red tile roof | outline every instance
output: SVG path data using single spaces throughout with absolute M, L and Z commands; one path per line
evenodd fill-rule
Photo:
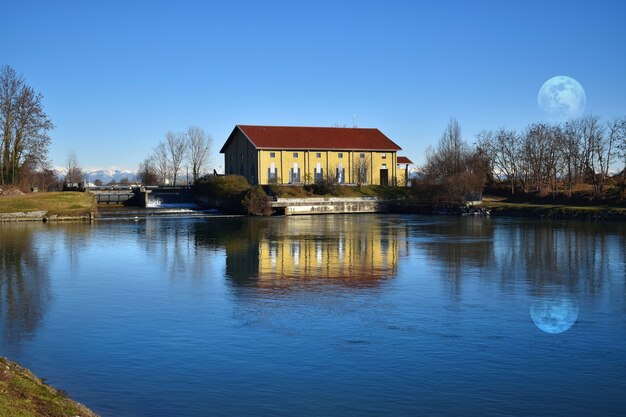
M 346 128 L 324 127 L 301 127 L 267 126 L 237 125 L 234 130 L 240 129 L 257 149 L 315 149 L 362 150 L 395 151 L 402 149 L 376 128 Z M 219 152 L 224 153 L 228 140 Z
M 408 157 L 402 156 L 397 156 L 397 163 L 400 164 L 413 164 L 413 163 Z

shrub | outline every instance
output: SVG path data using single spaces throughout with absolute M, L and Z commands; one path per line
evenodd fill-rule
M 245 207 L 250 215 L 261 216 L 268 216 L 272 214 L 272 210 L 269 198 L 261 186 L 254 186 L 249 189 L 246 193 L 242 201 L 243 206 Z
M 338 185 L 336 180 L 330 177 L 327 177 L 320 180 L 316 181 L 313 187 L 314 193 L 318 195 L 337 195 L 338 191 Z
M 237 175 L 227 175 L 223 176 L 205 176 L 197 180 L 195 184 L 196 191 L 211 197 L 229 199 L 227 198 L 240 197 L 251 188 L 245 177 Z

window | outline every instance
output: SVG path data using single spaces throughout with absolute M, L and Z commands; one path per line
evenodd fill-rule
M 316 153 L 316 158 L 321 158 L 321 153 Z
M 323 180 L 323 168 L 321 168 L 321 164 L 318 162 L 316 165 L 314 172 L 314 181 L 317 182 Z
M 358 182 L 361 184 L 367 184 L 367 168 L 364 166 L 358 166 L 357 172 L 358 178 Z
M 381 156 L 382 159 L 386 159 L 386 153 L 382 153 Z
M 338 158 L 343 158 L 343 153 L 338 153 Z
M 297 163 L 294 163 L 294 165 L 292 169 L 291 167 L 290 174 L 290 183 L 300 183 L 300 168 L 299 168 Z
M 293 155 L 294 158 L 298 158 L 298 156 L 299 156 L 297 152 L 294 152 Z
M 360 158 L 365 158 L 365 153 L 361 153 L 360 156 Z
M 270 165 L 269 169 L 268 167 L 268 183 L 277 183 L 277 171 L 274 163 L 273 162 Z
M 344 169 L 341 163 L 340 163 L 336 169 L 336 182 L 340 184 L 345 182 L 345 167 Z
M 275 152 L 270 152 L 270 158 L 275 158 Z

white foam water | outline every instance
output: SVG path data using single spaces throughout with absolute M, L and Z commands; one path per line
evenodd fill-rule
M 200 207 L 194 203 L 163 203 L 160 199 L 156 198 L 154 199 L 149 199 L 147 204 L 147 208 L 175 209 L 197 209 Z

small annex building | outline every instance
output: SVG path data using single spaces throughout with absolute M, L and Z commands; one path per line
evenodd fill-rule
M 403 186 L 409 186 L 410 177 L 409 166 L 414 164 L 408 157 L 404 156 L 397 156 L 398 185 Z
M 236 125 L 220 151 L 225 157 L 224 174 L 245 176 L 251 184 L 309 184 L 325 178 L 331 178 L 342 184 L 405 185 L 398 182 L 398 168 L 397 153 L 401 148 L 376 128 L 300 127 Z

